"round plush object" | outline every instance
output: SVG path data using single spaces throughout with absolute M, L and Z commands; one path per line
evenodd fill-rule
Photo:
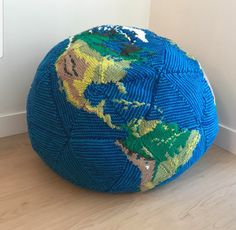
M 212 143 L 218 130 L 218 124 L 214 96 L 211 88 L 198 61 L 183 51 L 173 42 L 157 35 L 148 30 L 122 26 L 99 26 L 71 37 L 58 44 L 48 53 L 39 66 L 28 97 L 27 114 L 29 134 L 33 148 L 46 163 L 60 175 L 75 184 L 93 190 L 105 192 L 128 192 L 145 191 L 172 180 L 186 170 L 203 155 Z

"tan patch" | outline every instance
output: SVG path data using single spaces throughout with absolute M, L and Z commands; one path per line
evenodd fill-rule
M 57 62 L 57 71 L 59 76 L 62 80 L 66 80 L 73 79 L 75 78 L 80 80 L 83 79 L 84 75 L 85 72 L 88 67 L 88 65 L 85 61 L 84 59 L 76 57 L 73 50 L 71 49 L 70 49 L 64 54 L 66 55 L 62 55 Z
M 131 151 L 122 145 L 122 143 L 118 141 L 114 142 L 117 144 L 126 155 L 129 160 L 136 166 L 140 169 L 142 175 L 141 180 L 140 190 L 143 191 L 150 189 L 149 186 L 147 186 L 152 179 L 154 171 L 155 165 L 155 160 L 146 159 L 138 154 Z

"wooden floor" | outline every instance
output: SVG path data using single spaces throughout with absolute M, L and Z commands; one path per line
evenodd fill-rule
M 225 151 L 215 146 L 193 167 L 187 172 L 176 180 L 158 189 L 145 193 L 116 195 L 91 192 L 74 186 L 64 180 L 51 171 L 39 158 L 33 151 L 29 143 L 27 134 L 0 139 L 0 230 L 81 230 L 85 229 L 106 230 L 139 230 L 190 230 L 236 230 L 236 156 Z

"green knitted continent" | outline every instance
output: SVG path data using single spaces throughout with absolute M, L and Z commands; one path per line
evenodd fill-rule
M 130 151 L 136 153 L 140 157 L 150 161 L 155 161 L 155 166 L 153 172 L 151 181 L 146 185 L 147 189 L 151 188 L 169 178 L 175 174 L 180 166 L 184 165 L 191 157 L 194 150 L 200 138 L 199 131 L 195 130 L 180 129 L 177 124 L 170 123 L 170 124 L 157 120 L 148 121 L 140 119 L 140 120 L 135 119 L 129 123 L 126 129 L 128 133 L 128 137 L 121 144 Z
M 96 32 L 91 32 L 87 31 L 80 34 L 74 36 L 72 42 L 76 42 L 77 40 L 81 40 L 87 43 L 90 48 L 97 51 L 99 53 L 103 56 L 107 56 L 108 55 L 114 57 L 112 58 L 117 58 L 117 60 L 121 59 L 131 61 L 136 60 L 134 61 L 138 61 L 140 58 L 140 54 L 141 48 L 140 48 L 133 44 L 125 43 L 120 47 L 121 49 L 119 52 L 115 50 L 113 50 L 106 45 L 109 41 L 113 40 L 114 41 L 119 41 L 123 38 L 124 39 L 125 38 L 126 39 L 124 35 L 121 34 L 114 30 L 110 31 L 108 31 L 107 34 Z M 144 49 L 143 47 L 142 50 Z

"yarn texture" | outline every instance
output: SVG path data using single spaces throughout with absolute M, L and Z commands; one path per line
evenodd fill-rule
M 130 192 L 145 191 L 168 182 L 184 172 L 204 154 L 211 145 L 218 131 L 218 124 L 214 94 L 204 73 L 198 61 L 182 50 L 170 40 L 159 36 L 149 30 L 115 25 L 105 25 L 93 28 L 64 40 L 57 45 L 48 53 L 39 66 L 30 90 L 27 103 L 27 118 L 29 134 L 33 148 L 49 167 L 66 179 L 77 185 L 94 190 L 104 192 Z

